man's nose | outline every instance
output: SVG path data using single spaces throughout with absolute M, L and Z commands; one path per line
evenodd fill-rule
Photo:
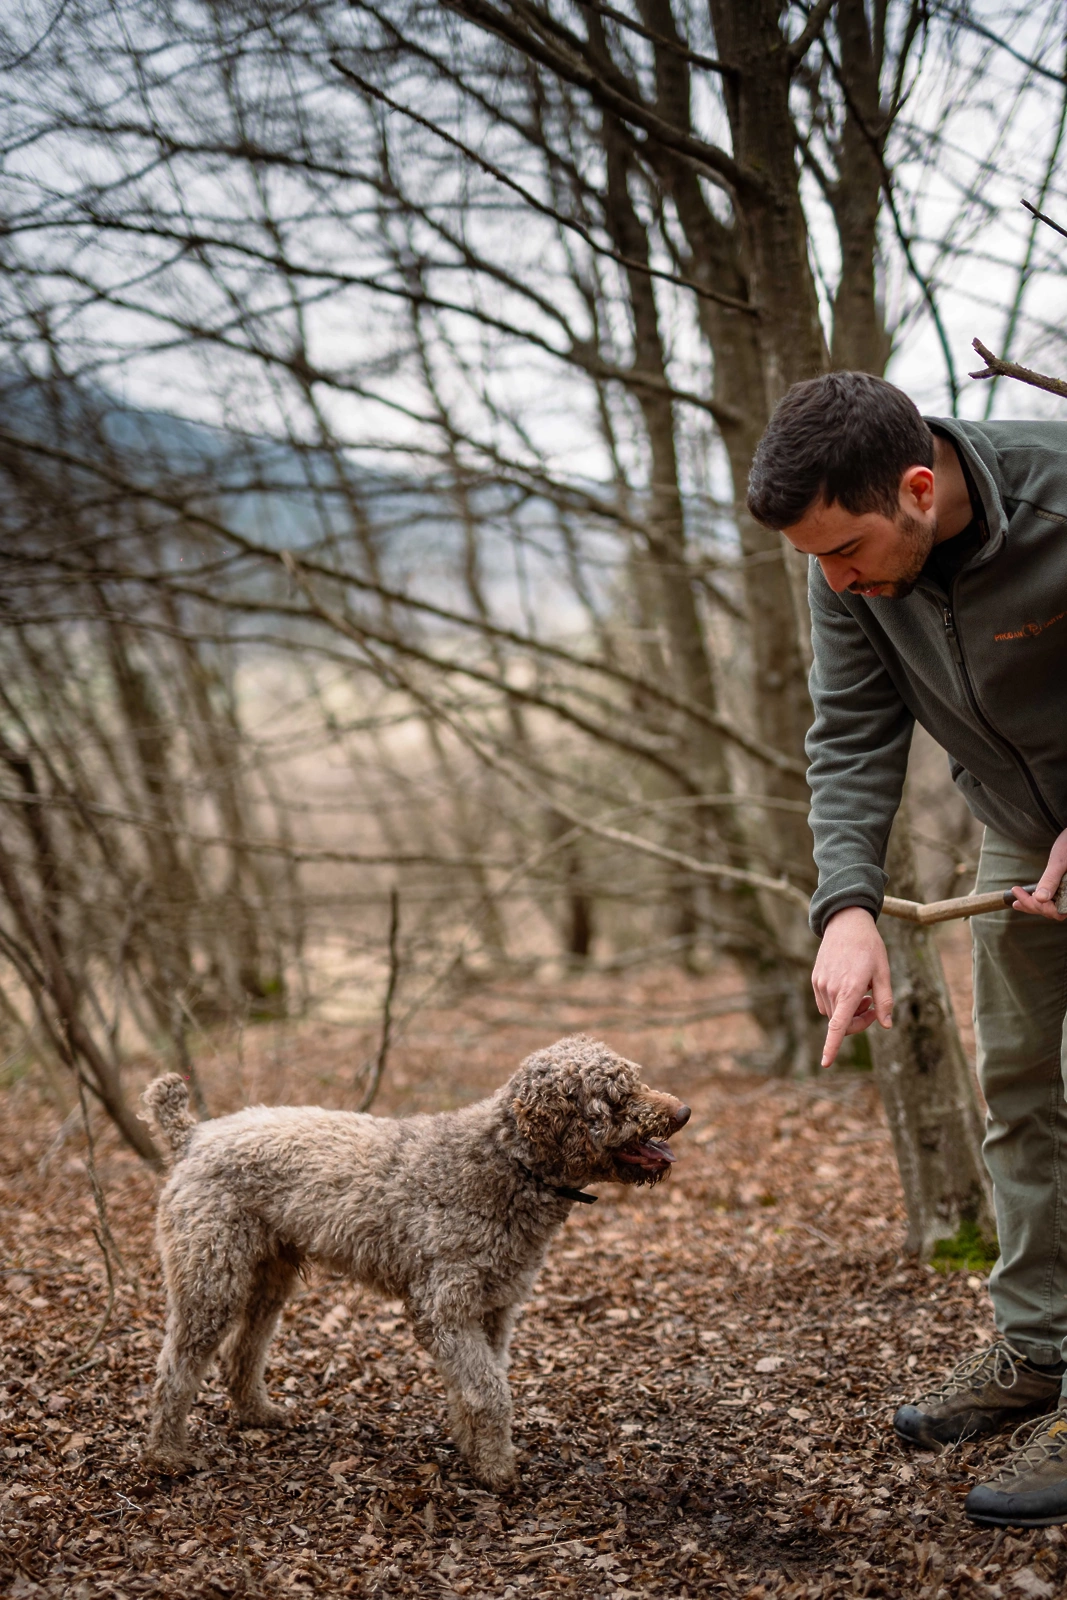
M 850 564 L 842 561 L 819 558 L 819 563 L 829 587 L 835 594 L 843 592 L 855 579 L 856 575 Z

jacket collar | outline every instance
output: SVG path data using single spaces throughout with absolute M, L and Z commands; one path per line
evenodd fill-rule
M 923 418 L 934 432 L 950 439 L 963 458 L 982 504 L 988 537 L 966 564 L 965 570 L 983 565 L 1001 552 L 1008 532 L 1008 518 L 1003 503 L 996 452 L 978 424 L 962 422 L 957 418 L 927 417 Z

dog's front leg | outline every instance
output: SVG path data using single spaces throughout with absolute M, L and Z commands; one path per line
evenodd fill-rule
M 512 1401 L 506 1375 L 491 1349 L 480 1321 L 454 1326 L 421 1323 L 416 1326 L 418 1336 L 435 1361 L 446 1388 L 453 1436 L 476 1478 L 493 1489 L 503 1489 L 516 1479 L 515 1454 L 511 1439 Z
M 501 1370 L 506 1373 L 509 1362 L 509 1350 L 511 1337 L 519 1308 L 513 1305 L 491 1310 L 485 1313 L 482 1320 L 483 1326 L 490 1349 Z

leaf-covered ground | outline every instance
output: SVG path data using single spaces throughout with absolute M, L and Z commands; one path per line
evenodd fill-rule
M 1 1214 L 6 1282 L 0 1326 L 0 1592 L 10 1597 L 419 1596 L 515 1597 L 742 1596 L 1053 1596 L 1067 1582 L 1067 1545 L 1058 1529 L 1009 1537 L 971 1527 L 962 1516 L 962 1495 L 1005 1451 L 1006 1441 L 934 1455 L 907 1452 L 888 1431 L 894 1405 L 991 1335 L 983 1281 L 964 1272 L 943 1277 L 902 1259 L 903 1212 L 888 1139 L 869 1079 L 841 1074 L 808 1085 L 763 1080 L 738 1067 L 747 1027 L 722 997 L 662 977 L 596 994 L 608 1041 L 647 1062 L 649 1080 L 685 1097 L 694 1108 L 671 1180 L 652 1191 L 605 1190 L 595 1208 L 575 1207 L 515 1339 L 513 1378 L 523 1482 L 501 1497 L 474 1485 L 446 1436 L 438 1383 L 398 1313 L 344 1282 L 315 1280 L 291 1303 L 272 1352 L 269 1386 L 293 1408 L 290 1433 L 236 1432 L 210 1378 L 193 1418 L 211 1469 L 178 1482 L 147 1479 L 137 1461 L 164 1306 L 150 1237 L 156 1181 L 102 1129 L 97 1161 L 123 1263 L 111 1323 L 85 1362 L 107 1295 L 81 1135 L 53 1146 L 59 1118 L 30 1076 L 5 1092 Z M 521 1054 L 592 1015 L 590 996 L 572 989 L 571 1004 L 519 989 L 485 994 L 426 1020 L 393 1059 L 382 1112 L 455 1104 L 500 1083 Z M 366 1041 L 307 1026 L 263 1031 L 201 1053 L 203 1080 L 215 1111 L 257 1098 L 351 1105 L 351 1074 Z

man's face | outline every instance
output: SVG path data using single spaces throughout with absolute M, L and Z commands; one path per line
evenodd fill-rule
M 912 591 L 938 534 L 933 501 L 933 472 L 926 467 L 913 467 L 903 475 L 899 508 L 894 518 L 875 511 L 858 515 L 847 511 L 838 503 L 815 502 L 799 522 L 781 531 L 799 552 L 815 556 L 831 589 L 837 594 L 845 590 L 872 598 L 902 598 Z

